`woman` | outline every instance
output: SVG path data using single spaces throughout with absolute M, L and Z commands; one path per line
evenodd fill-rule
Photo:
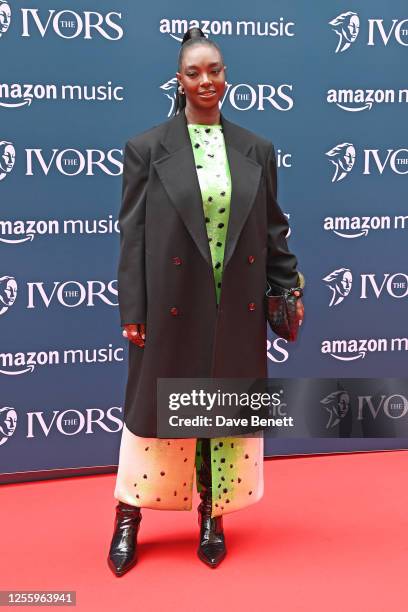
M 117 576 L 123 575 L 137 560 L 137 535 L 141 519 L 140 508 L 191 510 L 194 466 L 197 471 L 197 487 L 202 501 L 198 507 L 200 528 L 198 558 L 211 567 L 216 567 L 226 555 L 222 515 L 255 503 L 263 495 L 263 437 L 244 436 L 204 439 L 161 439 L 157 438 L 156 405 L 157 378 L 267 378 L 266 336 L 267 326 L 263 303 L 267 280 L 285 288 L 297 287 L 299 283 L 295 256 L 288 251 L 285 237 L 289 226 L 276 201 L 276 165 L 273 147 L 270 142 L 227 120 L 218 110 L 225 91 L 225 68 L 219 47 L 194 27 L 184 35 L 176 76 L 179 84 L 174 115 L 171 119 L 131 139 L 125 149 L 122 205 L 119 217 L 121 232 L 121 249 L 118 278 L 121 324 L 129 341 L 129 368 L 125 407 L 125 417 L 114 496 L 117 500 L 115 527 L 108 559 L 109 566 Z M 303 318 L 303 306 L 298 300 L 298 317 Z

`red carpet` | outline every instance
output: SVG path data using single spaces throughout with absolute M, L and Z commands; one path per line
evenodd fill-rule
M 139 538 L 139 562 L 125 577 L 117 578 L 108 569 L 106 558 L 112 532 L 115 501 L 112 497 L 115 476 L 98 476 L 2 486 L 0 510 L 1 529 L 0 589 L 77 590 L 77 609 L 83 611 L 135 611 L 208 612 L 212 610 L 255 612 L 259 610 L 318 612 L 401 612 L 407 610 L 408 580 L 408 490 L 406 482 L 408 453 L 397 451 L 266 460 L 265 465 L 266 488 L 263 500 L 250 508 L 225 516 L 224 523 L 228 553 L 223 563 L 216 569 L 207 568 L 196 556 L 198 526 L 196 512 L 169 512 L 144 509 Z

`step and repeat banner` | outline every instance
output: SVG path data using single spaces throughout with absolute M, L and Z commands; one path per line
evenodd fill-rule
M 404 378 L 408 357 L 407 311 L 408 143 L 405 129 L 408 101 L 406 66 L 408 50 L 408 13 L 406 2 L 332 2 L 236 1 L 232 7 L 211 1 L 196 7 L 184 0 L 171 5 L 161 0 L 145 4 L 123 1 L 0 1 L 0 44 L 2 63 L 0 78 L 0 469 L 2 482 L 116 469 L 122 424 L 127 345 L 121 334 L 117 303 L 118 215 L 120 203 L 124 144 L 134 135 L 170 118 L 175 100 L 178 51 L 185 29 L 196 24 L 220 45 L 227 68 L 228 87 L 221 105 L 224 116 L 274 142 L 279 170 L 279 202 L 291 225 L 289 243 L 308 282 L 305 295 L 306 318 L 296 345 L 270 334 L 267 349 L 270 378 Z M 322 432 L 322 439 L 266 439 L 266 455 L 344 451 L 408 447 L 406 438 L 327 438 Z M 392 412 L 388 396 L 368 404 L 372 420 L 405 418 L 405 396 L 393 401 L 404 409 Z M 340 400 L 335 385 L 313 409 L 322 415 Z

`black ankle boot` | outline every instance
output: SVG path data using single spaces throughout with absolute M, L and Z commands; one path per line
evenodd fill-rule
M 133 506 L 119 501 L 116 507 L 115 526 L 114 532 L 111 543 L 108 560 L 108 565 L 116 576 L 122 576 L 137 563 L 137 536 L 142 516 L 139 507 Z
M 202 461 L 198 475 L 201 488 L 200 494 L 201 502 L 198 507 L 199 517 L 198 521 L 200 525 L 200 541 L 197 553 L 199 558 L 210 567 L 215 568 L 224 558 L 226 554 L 225 540 L 223 530 L 223 517 L 221 516 L 211 518 L 212 502 L 211 473 L 210 439 L 203 439 L 202 444 Z

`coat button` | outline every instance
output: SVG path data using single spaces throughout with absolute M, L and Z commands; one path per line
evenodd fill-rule
M 172 307 L 170 310 L 171 315 L 176 316 L 178 316 L 179 312 L 178 308 L 176 307 Z
M 254 302 L 250 302 L 248 305 L 248 310 L 250 311 L 254 311 L 256 307 L 255 303 Z
M 248 260 L 249 264 L 253 264 L 255 260 L 255 257 L 253 255 L 249 255 L 248 258 Z
M 176 256 L 172 258 L 172 260 L 173 264 L 178 266 L 182 264 L 182 261 L 180 257 Z

